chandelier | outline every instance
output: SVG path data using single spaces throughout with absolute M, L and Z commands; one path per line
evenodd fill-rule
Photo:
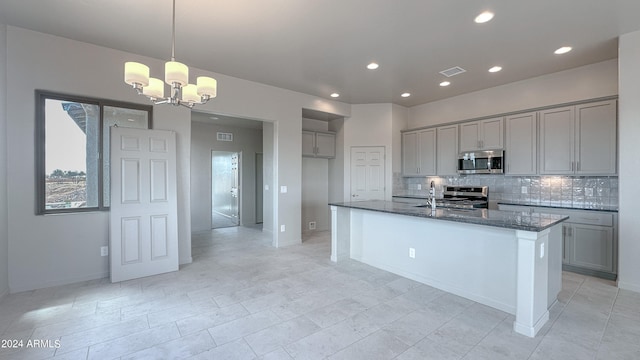
M 197 77 L 196 84 L 189 84 L 189 68 L 184 64 L 175 61 L 175 0 L 173 0 L 172 39 L 171 61 L 166 62 L 165 67 L 165 78 L 164 82 L 170 86 L 170 95 L 165 98 L 164 91 L 164 84 L 162 80 L 155 78 L 149 76 L 149 67 L 141 63 L 135 62 L 126 62 L 124 72 L 124 81 L 135 89 L 139 95 L 143 95 L 150 99 L 154 104 L 169 104 L 177 106 L 180 105 L 191 108 L 195 105 L 204 104 L 212 98 L 215 98 L 217 94 L 217 82 L 214 78 L 203 76 Z

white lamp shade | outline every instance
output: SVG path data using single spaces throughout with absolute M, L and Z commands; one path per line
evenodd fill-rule
M 201 77 L 197 77 L 197 94 L 202 96 L 203 95 L 207 95 L 211 98 L 215 98 L 217 94 L 217 83 L 216 79 L 209 77 L 203 76 L 199 76 Z
M 199 103 L 201 99 L 199 95 L 197 93 L 197 86 L 193 84 L 189 84 L 183 87 L 182 88 L 182 101 L 184 102 L 195 103 Z
M 170 61 L 165 63 L 165 82 L 170 85 L 177 83 L 183 86 L 188 85 L 188 67 L 184 64 L 174 61 Z
M 149 85 L 143 88 L 143 94 L 147 96 L 155 99 L 159 99 L 164 98 L 164 83 L 162 80 L 155 78 L 149 78 Z
M 124 79 L 125 82 L 130 85 L 139 84 L 143 87 L 149 85 L 149 67 L 143 64 L 136 62 L 125 62 Z

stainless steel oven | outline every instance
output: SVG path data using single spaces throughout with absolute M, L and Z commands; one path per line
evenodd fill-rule
M 484 151 L 464 152 L 459 154 L 457 168 L 458 174 L 499 174 L 504 173 L 504 150 L 493 150 L 491 151 Z

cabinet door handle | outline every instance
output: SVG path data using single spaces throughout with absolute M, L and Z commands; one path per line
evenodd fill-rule
M 576 170 L 579 171 L 580 171 L 580 161 L 577 161 L 576 164 Z
M 571 170 L 573 173 L 575 166 L 575 162 L 572 161 L 571 164 Z

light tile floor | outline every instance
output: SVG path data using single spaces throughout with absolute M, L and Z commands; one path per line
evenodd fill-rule
M 275 249 L 260 230 L 236 227 L 193 235 L 193 263 L 176 272 L 112 285 L 105 279 L 15 294 L 5 297 L 0 304 L 0 338 L 5 346 L 0 352 L 2 359 L 292 359 L 640 359 L 640 294 L 617 289 L 612 282 L 570 273 L 563 273 L 563 288 L 559 301 L 551 310 L 551 320 L 533 340 L 512 331 L 513 316 L 468 300 L 354 261 L 329 262 L 329 233 L 310 235 L 302 245 Z M 8 340 L 23 341 L 20 349 L 5 348 Z M 28 340 L 50 341 L 27 349 Z

